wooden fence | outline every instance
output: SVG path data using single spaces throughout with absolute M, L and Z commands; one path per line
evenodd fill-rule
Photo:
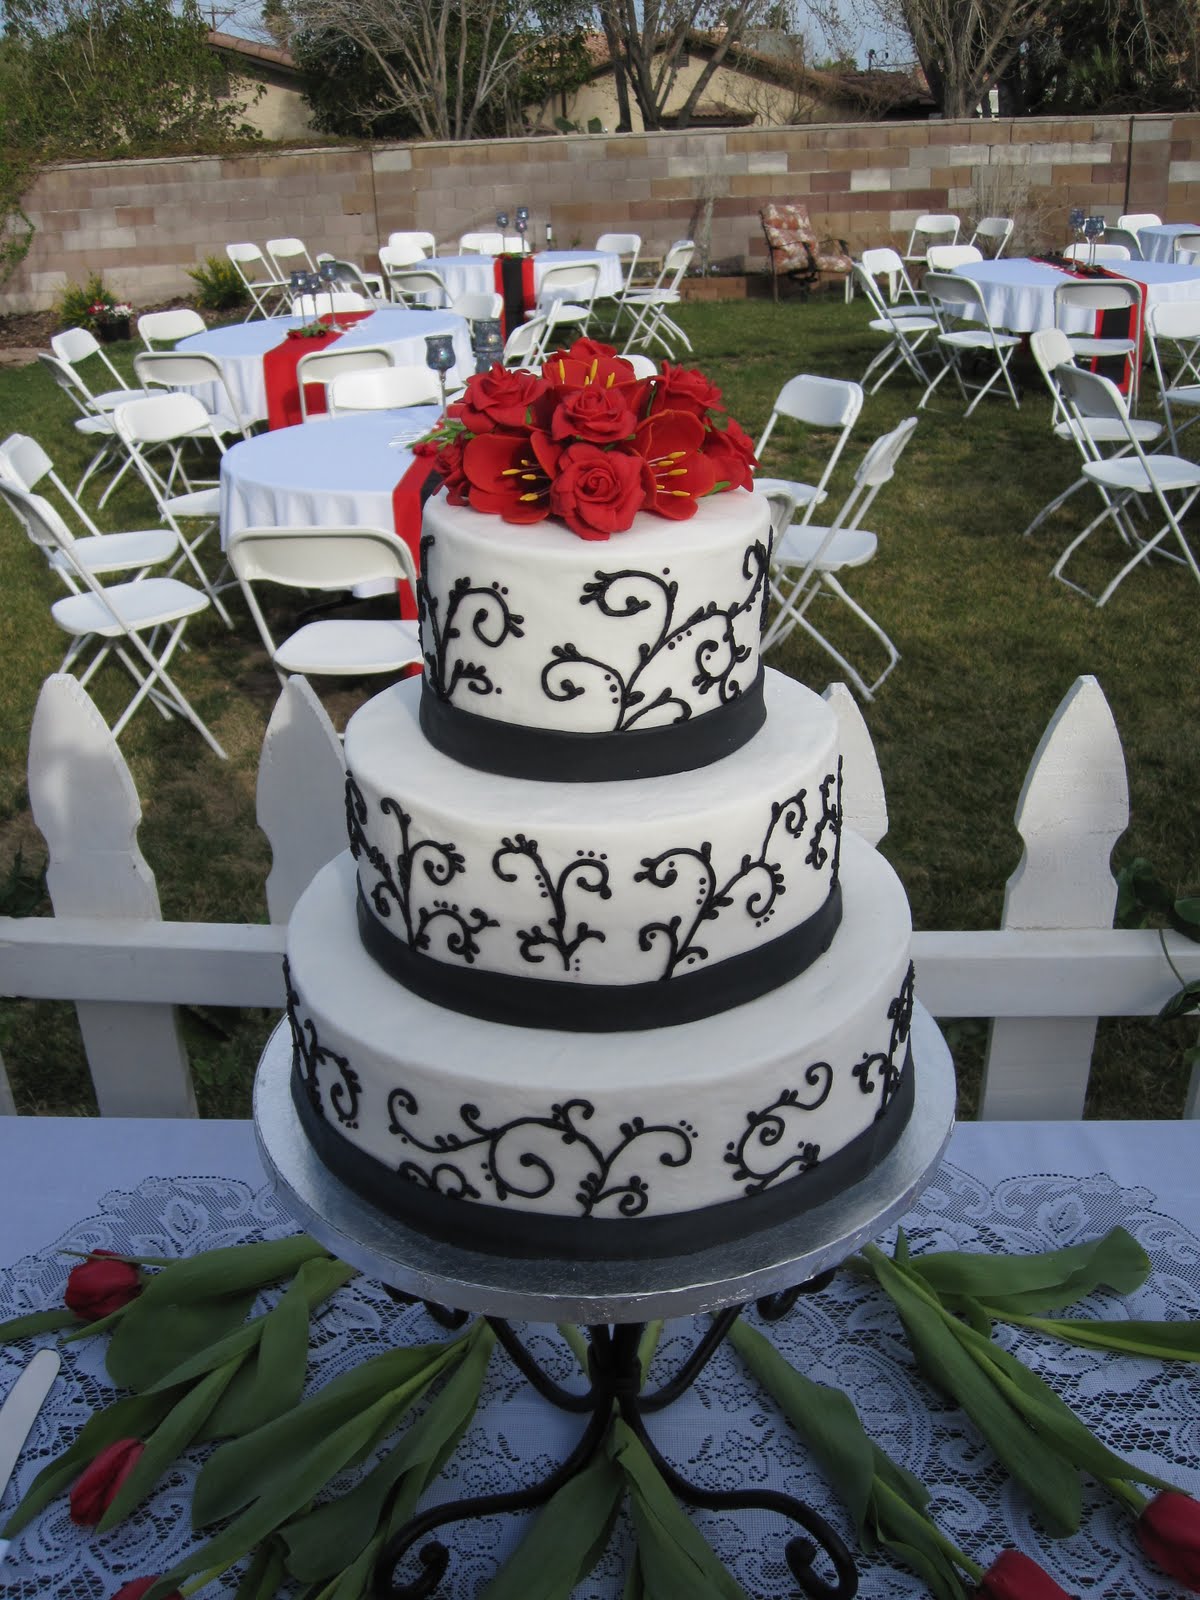
M 293 677 L 282 693 L 267 730 L 258 779 L 257 816 L 274 854 L 266 889 L 268 925 L 163 922 L 153 875 L 136 845 L 141 809 L 129 771 L 106 725 L 73 676 L 55 674 L 43 686 L 32 729 L 29 768 L 30 805 L 49 852 L 48 883 L 54 917 L 0 920 L 0 996 L 74 1001 L 101 1114 L 130 1116 L 186 1116 L 197 1112 L 175 1006 L 282 1007 L 281 963 L 289 911 L 315 872 L 345 847 L 342 749 L 336 734 L 309 684 Z M 1111 853 L 1129 820 L 1122 745 L 1097 680 L 1081 676 L 1058 707 L 1033 757 L 1015 814 L 1025 852 L 1007 887 L 1000 930 L 914 933 L 918 996 L 936 1018 L 993 1018 L 980 1109 L 985 1118 L 1077 1119 L 1082 1112 L 1099 1016 L 1153 1016 L 1177 987 L 1155 931 L 1115 931 Z M 848 800 L 845 822 L 874 844 L 887 832 L 883 784 L 867 728 L 849 690 L 836 684 L 825 692 L 840 721 Z M 1186 980 L 1200 979 L 1200 946 L 1168 934 L 1172 960 Z M 1200 1116 L 1200 1096 L 1194 1075 L 1184 1115 Z M 0 1112 L 16 1110 L 0 1064 Z

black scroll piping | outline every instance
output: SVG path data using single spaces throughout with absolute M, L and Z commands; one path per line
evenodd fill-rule
M 471 1199 L 479 1193 L 460 1171 L 449 1148 L 431 1170 L 418 1172 L 410 1162 L 395 1168 L 359 1150 L 315 1112 L 304 1089 L 303 1070 L 298 1063 L 292 1074 L 292 1096 L 300 1122 L 321 1160 L 337 1178 L 388 1215 L 428 1235 L 458 1247 L 525 1259 L 617 1260 L 689 1254 L 781 1224 L 826 1201 L 861 1180 L 883 1160 L 907 1125 L 913 1105 L 915 1070 L 907 1051 L 898 1086 L 883 1115 L 841 1149 L 768 1188 L 694 1210 L 659 1216 L 639 1212 L 617 1218 L 588 1214 L 579 1198 L 577 1215 L 554 1215 Z
M 431 690 L 427 678 L 422 687 L 419 713 L 421 730 L 433 748 L 469 767 L 497 775 L 541 781 L 596 782 L 664 776 L 705 767 L 729 755 L 748 743 L 765 723 L 764 673 L 761 667 L 753 682 L 741 693 L 694 717 L 657 727 L 636 726 L 618 732 L 576 733 L 502 722 L 454 705 Z
M 835 885 L 821 907 L 801 924 L 756 948 L 691 971 L 677 971 L 671 977 L 623 986 L 582 983 L 494 972 L 466 966 L 450 966 L 415 949 L 385 926 L 365 901 L 360 884 L 357 901 L 359 931 L 365 949 L 385 972 L 421 997 L 453 1011 L 508 1025 L 574 1032 L 619 1032 L 667 1026 L 698 1020 L 756 999 L 799 974 L 828 949 L 843 914 L 840 885 Z

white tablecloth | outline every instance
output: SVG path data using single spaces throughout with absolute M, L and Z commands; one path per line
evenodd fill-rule
M 100 1246 L 170 1256 L 290 1229 L 288 1218 L 264 1182 L 249 1124 L 242 1123 L 0 1118 L 0 1264 L 0 1319 L 56 1302 L 71 1262 L 59 1252 Z M 1200 1189 L 1195 1180 L 1200 1124 L 969 1124 L 957 1128 L 943 1166 L 904 1224 L 916 1248 L 1038 1250 L 1091 1239 L 1121 1222 L 1143 1243 L 1156 1267 L 1146 1287 L 1126 1301 L 1097 1295 L 1094 1314 L 1158 1319 L 1200 1317 Z M 1003 1545 L 1024 1547 L 1071 1592 L 1111 1600 L 1173 1600 L 1185 1591 L 1148 1567 L 1135 1546 L 1130 1521 L 1108 1496 L 1085 1489 L 1085 1527 L 1072 1539 L 1051 1543 L 1033 1527 L 1020 1493 L 997 1478 L 973 1429 L 912 1374 L 911 1361 L 888 1302 L 842 1273 L 829 1290 L 802 1302 L 769 1336 L 809 1376 L 850 1390 L 875 1441 L 935 1489 L 934 1514 L 950 1537 L 986 1564 Z M 852 1543 L 850 1529 L 789 1428 L 726 1347 L 686 1398 L 650 1420 L 656 1441 L 692 1480 L 711 1486 L 774 1484 L 811 1499 Z M 1153 1467 L 1186 1491 L 1198 1495 L 1196 1371 L 1025 1338 L 1017 1346 L 1115 1449 Z M 129 1526 L 101 1539 L 72 1525 L 60 1498 L 13 1543 L 3 1575 L 6 1600 L 105 1600 L 127 1577 L 164 1570 L 189 1543 L 186 1509 L 192 1466 L 171 1474 Z M 480 1414 L 429 1499 L 487 1492 L 503 1481 L 534 1482 L 568 1447 L 580 1424 L 549 1411 L 497 1352 Z M 320 1383 L 386 1344 L 446 1337 L 419 1307 L 402 1311 L 376 1286 L 358 1280 L 323 1318 L 311 1368 Z M 2 1509 L 9 1511 L 47 1457 L 63 1448 L 107 1391 L 98 1348 L 86 1341 L 66 1346 L 64 1371 L 32 1435 Z M 693 1513 L 701 1528 L 752 1595 L 768 1600 L 797 1593 L 783 1568 L 781 1525 L 773 1516 Z M 445 1600 L 474 1600 L 517 1532 L 505 1521 L 455 1529 L 452 1574 L 437 1592 Z M 862 1564 L 862 1600 L 915 1600 L 927 1592 L 918 1578 L 882 1560 Z M 577 1600 L 618 1597 L 630 1535 L 623 1523 Z M 651 1376 L 661 1382 L 691 1346 L 704 1319 L 668 1323 Z M 525 1335 L 559 1382 L 579 1383 L 572 1361 L 550 1328 L 530 1328 Z M 6 1390 L 29 1353 L 28 1345 L 0 1349 L 0 1393 Z
M 268 412 L 262 364 L 263 354 L 284 340 L 287 328 L 301 325 L 301 318 L 272 318 L 213 329 L 181 340 L 178 349 L 208 352 L 221 360 L 227 384 L 245 422 L 265 421 Z M 466 321 L 448 312 L 430 312 L 397 308 L 377 311 L 345 332 L 337 343 L 344 346 L 379 345 L 389 348 L 395 365 L 426 365 L 426 337 L 435 334 L 452 334 L 457 361 L 449 379 L 464 382 L 476 370 Z M 207 396 L 204 403 L 214 405 L 217 396 Z
M 417 263 L 435 269 L 442 277 L 451 300 L 465 292 L 491 292 L 495 290 L 494 259 L 491 255 L 469 254 L 434 257 L 424 263 Z M 540 290 L 543 276 L 549 267 L 597 262 L 600 268 L 597 290 L 598 295 L 614 295 L 621 289 L 623 278 L 620 258 L 616 253 L 584 250 L 539 251 L 533 258 L 535 290 Z
M 223 547 L 232 533 L 248 526 L 359 526 L 393 529 L 392 493 L 413 459 L 407 445 L 431 429 L 441 413 L 438 407 L 423 406 L 394 411 L 338 417 L 263 434 L 235 445 L 221 458 L 221 535 Z
M 1027 258 L 1003 258 L 959 267 L 958 275 L 971 278 L 980 286 L 990 319 L 995 327 L 1020 334 L 1054 326 L 1054 290 L 1069 278 L 1057 267 Z M 1200 300 L 1200 268 L 1150 261 L 1104 264 L 1117 275 L 1130 278 L 1144 285 L 1146 306 L 1171 300 Z M 1086 331 L 1094 324 L 1094 314 L 1074 312 L 1062 323 L 1067 332 Z
M 1200 224 L 1192 223 L 1174 223 L 1146 227 L 1138 231 L 1138 239 L 1144 256 L 1147 260 L 1169 262 L 1173 259 L 1175 239 L 1180 235 L 1187 233 L 1200 233 Z

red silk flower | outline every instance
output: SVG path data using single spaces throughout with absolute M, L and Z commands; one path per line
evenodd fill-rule
M 496 364 L 489 371 L 475 376 L 468 384 L 463 398 L 448 407 L 447 414 L 458 421 L 473 435 L 501 429 L 528 431 L 530 410 L 547 390 L 546 381 L 529 372 L 508 369 Z
M 81 1526 L 94 1526 L 100 1521 L 144 1451 L 145 1446 L 141 1440 L 129 1438 L 115 1441 L 100 1452 L 78 1478 L 70 1491 L 69 1500 L 71 1520 Z
M 704 425 L 697 415 L 669 411 L 654 414 L 638 428 L 636 447 L 646 457 L 654 486 L 646 501 L 646 509 L 675 520 L 688 519 L 696 513 L 697 498 L 710 492 L 716 481 L 713 465 L 701 451 L 705 436 Z
M 1019 1551 L 1005 1550 L 989 1568 L 975 1592 L 976 1600 L 1075 1600 L 1033 1560 Z
M 721 410 L 721 389 L 698 370 L 672 366 L 663 361 L 657 386 L 658 392 L 656 406 L 682 411 L 690 411 L 701 418 L 711 409 Z
M 628 440 L 633 434 L 639 420 L 629 403 L 628 392 L 619 386 L 605 387 L 593 384 L 580 389 L 566 392 L 553 413 L 551 428 L 553 439 L 561 442 L 574 438 L 599 445 Z
M 753 489 L 754 471 L 757 465 L 753 442 L 736 421 L 731 418 L 724 429 L 707 428 L 704 444 L 704 454 L 713 464 L 715 482 L 728 484 L 730 488 Z
M 113 1596 L 111 1600 L 140 1600 L 159 1581 L 159 1577 L 154 1575 L 131 1580 L 123 1585 Z M 178 1590 L 172 1590 L 164 1600 L 182 1600 L 182 1596 Z
M 1200 1593 L 1200 1502 L 1181 1492 L 1165 1491 L 1156 1495 L 1146 1506 L 1138 1518 L 1135 1527 L 1136 1536 L 1144 1552 L 1158 1567 L 1196 1593 Z
M 545 433 L 524 434 L 484 433 L 469 441 L 463 449 L 462 459 L 470 507 L 476 511 L 497 514 L 505 521 L 520 524 L 541 521 L 549 514 L 551 481 L 559 453 L 558 448 Z
M 617 355 L 612 347 L 587 340 L 579 340 L 567 351 L 554 352 L 542 366 L 542 376 L 554 391 L 577 390 L 592 386 L 608 389 L 622 388 L 640 391 L 641 385 L 630 362 Z
M 122 1308 L 141 1292 L 142 1282 L 136 1267 L 118 1258 L 110 1251 L 98 1249 L 69 1273 L 64 1297 L 67 1307 L 83 1320 L 96 1321 Z
M 627 530 L 654 490 L 649 464 L 639 454 L 614 449 L 605 451 L 587 443 L 569 445 L 560 456 L 556 474 L 550 486 L 550 507 L 581 539 L 606 540 L 612 533 Z

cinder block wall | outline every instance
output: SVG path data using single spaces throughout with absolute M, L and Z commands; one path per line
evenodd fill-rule
M 1032 120 L 858 124 L 631 135 L 577 135 L 505 141 L 264 152 L 229 158 L 191 158 L 60 165 L 42 172 L 25 203 L 37 231 L 29 256 L 0 295 L 0 311 L 49 308 L 62 285 L 100 269 L 111 289 L 140 306 L 191 292 L 186 269 L 229 242 L 298 233 L 311 247 L 370 261 L 379 240 L 398 228 L 429 230 L 448 243 L 467 230 L 494 226 L 495 212 L 528 204 L 538 247 L 550 221 L 556 245 L 589 244 L 603 231 L 637 231 L 651 254 L 698 230 L 711 204 L 710 260 L 755 271 L 766 263 L 757 209 L 769 199 L 807 202 L 817 226 L 860 247 L 905 239 L 915 214 L 926 210 L 1019 215 L 1026 247 L 1064 242 L 1066 211 L 1075 204 L 1114 220 L 1122 210 L 1152 210 L 1171 220 L 1200 221 L 1200 115 Z

